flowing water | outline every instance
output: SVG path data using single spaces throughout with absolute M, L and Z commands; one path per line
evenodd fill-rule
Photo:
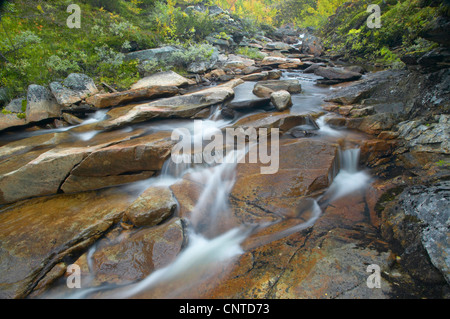
M 169 186 L 178 182 L 188 173 L 191 180 L 203 185 L 203 190 L 187 222 L 188 244 L 171 264 L 155 271 L 142 281 L 121 287 L 109 285 L 79 290 L 74 294 L 62 295 L 69 298 L 90 298 L 96 296 L 107 298 L 129 298 L 138 297 L 143 293 L 159 288 L 175 280 L 183 279 L 183 286 L 177 285 L 177 291 L 172 291 L 164 297 L 175 297 L 179 291 L 190 289 L 203 280 L 214 277 L 219 268 L 223 271 L 227 264 L 232 262 L 244 252 L 243 242 L 253 234 L 271 225 L 270 223 L 259 225 L 233 225 L 226 222 L 230 215 L 229 197 L 236 180 L 237 159 L 245 156 L 249 148 L 237 149 L 227 155 L 235 160 L 226 160 L 218 164 L 209 164 L 204 160 L 196 158 L 197 154 L 192 154 L 190 160 L 174 162 L 173 157 L 167 161 L 160 176 L 125 186 L 128 191 L 132 191 L 137 196 L 150 186 Z M 306 201 L 304 209 L 309 211 L 309 219 L 302 223 L 298 223 L 276 234 L 263 238 L 266 242 L 279 239 L 312 226 L 320 217 L 324 207 L 337 199 L 367 187 L 370 182 L 370 175 L 359 167 L 359 148 L 347 148 L 340 151 L 339 161 L 340 167 L 329 189 L 318 198 L 312 198 Z M 220 118 L 220 108 L 214 108 L 209 119 L 203 120 L 201 134 L 195 128 L 192 120 L 171 120 L 155 122 L 145 126 L 148 131 L 160 131 L 177 129 L 182 136 L 184 131 L 191 133 L 190 138 L 182 139 L 185 143 L 194 145 L 212 133 L 216 133 L 233 123 Z M 294 105 L 290 111 L 294 114 L 322 113 L 323 98 L 330 88 L 317 86 L 313 83 L 317 77 L 299 72 L 284 72 L 283 79 L 294 78 L 299 79 L 303 89 L 301 94 L 293 96 Z M 316 130 L 318 139 L 342 139 L 349 133 L 344 130 L 334 129 L 327 125 L 323 115 L 307 128 Z M 255 83 L 248 82 L 236 88 L 236 100 L 247 99 L 253 96 L 251 92 Z M 105 114 L 98 113 L 81 125 L 101 120 Z M 87 132 L 80 136 L 81 139 L 87 140 L 97 133 Z M 91 259 L 95 251 L 95 245 L 88 253 L 88 264 L 92 266 Z

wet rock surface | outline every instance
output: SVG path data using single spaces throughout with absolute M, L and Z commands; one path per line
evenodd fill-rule
M 220 41 L 212 34 L 209 40 L 217 47 L 208 62 L 189 65 L 190 76 L 185 77 L 169 72 L 146 76 L 129 91 L 108 93 L 95 91 L 90 79 L 76 75 L 47 87 L 29 86 L 26 119 L 19 119 L 16 114 L 1 115 L 0 130 L 28 125 L 14 140 L 1 140 L 0 155 L 0 282 L 0 296 L 6 298 L 74 296 L 65 286 L 69 264 L 81 266 L 83 289 L 80 298 L 128 297 L 127 292 L 149 278 L 155 282 L 130 297 L 139 298 L 352 298 L 449 297 L 448 233 L 449 225 L 448 141 L 449 71 L 441 65 L 447 61 L 445 52 L 438 51 L 412 59 L 410 64 L 422 67 L 420 75 L 409 70 L 369 72 L 357 65 L 343 67 L 330 58 L 321 56 L 323 49 L 319 38 L 287 26 L 276 31 L 273 39 L 249 40 L 235 30 L 228 41 Z M 236 137 L 260 143 L 249 148 L 250 153 L 259 147 L 272 152 L 272 162 L 224 164 L 188 163 L 166 167 L 176 142 L 170 138 L 174 128 L 184 128 L 191 132 L 193 119 L 202 119 L 216 131 L 225 132 L 226 128 L 240 129 Z M 164 60 L 178 49 L 173 46 L 129 53 L 125 59 Z M 258 60 L 225 53 L 243 41 L 260 50 L 265 57 Z M 381 288 L 368 287 L 369 265 L 376 265 L 380 270 Z M 278 129 L 279 149 L 263 138 L 263 129 Z M 354 184 L 341 184 L 345 173 L 368 182 L 345 193 Z M 238 26 L 218 7 L 208 13 L 224 19 L 224 23 Z M 345 151 L 360 149 L 349 168 Z M 236 229 L 248 230 L 243 238 L 226 237 Z M 106 109 L 102 116 L 88 118 L 86 114 L 100 108 Z M 206 12 L 206 7 L 198 5 L 185 9 Z M 261 174 L 272 165 L 277 169 L 271 174 Z M 430 38 L 443 30 L 427 30 Z M 195 149 L 188 157 L 194 159 L 200 155 Z M 53 129 L 39 134 L 43 127 Z M 311 102 L 320 106 L 308 109 Z
M 52 268 L 66 257 L 81 251 L 91 245 L 114 224 L 120 220 L 124 211 L 128 205 L 129 195 L 112 191 L 95 192 L 72 195 L 60 195 L 29 200 L 7 207 L 3 207 L 0 216 L 0 221 L 3 230 L 1 235 L 0 260 L 2 279 L 0 285 L 2 298 L 22 298 L 27 296 L 33 288 Z

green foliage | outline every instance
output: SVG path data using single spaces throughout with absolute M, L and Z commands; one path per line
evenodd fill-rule
M 262 60 L 265 56 L 258 49 L 249 47 L 240 47 L 236 50 L 236 54 L 242 55 L 254 60 Z
M 436 164 L 438 165 L 436 166 L 443 167 L 450 167 L 450 162 L 443 160 L 439 160 Z
M 186 67 L 195 62 L 204 62 L 209 61 L 211 57 L 214 52 L 214 47 L 208 44 L 188 44 L 184 49 L 174 52 L 171 56 L 168 61 L 169 64 L 175 67 Z
M 331 54 L 342 54 L 349 58 L 359 57 L 397 68 L 404 66 L 398 57 L 407 52 L 426 52 L 436 45 L 420 38 L 419 35 L 426 25 L 435 19 L 439 13 L 439 7 L 435 6 L 431 7 L 424 5 L 422 0 L 384 1 L 363 0 L 342 5 L 335 15 L 331 17 L 329 22 L 321 28 L 321 34 L 325 41 L 325 45 Z M 381 7 L 381 28 L 369 29 L 366 22 L 370 14 L 366 10 L 368 5 L 374 3 Z
M 168 0 L 167 2 L 156 2 L 154 10 L 150 16 L 150 25 L 152 25 L 152 31 L 160 34 L 161 37 L 171 41 L 202 41 L 206 36 L 215 31 L 215 20 L 207 13 L 193 11 L 189 14 L 183 11 L 180 7 L 176 7 L 176 1 L 172 0 Z
M 82 29 L 71 29 L 66 26 L 66 20 L 69 15 L 66 10 L 71 1 L 61 0 L 47 1 L 13 0 L 3 7 L 0 29 L 0 87 L 6 87 L 12 97 L 23 94 L 31 83 L 46 85 L 53 80 L 63 78 L 73 72 L 83 72 L 97 80 L 104 80 L 120 88 L 124 88 L 137 79 L 137 62 L 124 62 L 123 54 L 132 50 L 153 48 L 159 41 L 158 36 L 148 30 L 144 30 L 139 27 L 147 18 L 137 14 L 146 8 L 153 8 L 155 1 L 145 1 L 137 0 L 101 1 L 87 0 L 80 3 L 82 14 Z M 122 17 L 127 15 L 130 19 Z

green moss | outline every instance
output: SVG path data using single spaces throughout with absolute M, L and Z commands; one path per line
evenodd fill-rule
M 23 113 L 26 112 L 27 106 L 27 100 L 25 99 L 23 99 L 21 103 L 21 110 Z

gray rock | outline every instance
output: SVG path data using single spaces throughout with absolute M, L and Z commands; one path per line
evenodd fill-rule
M 164 47 L 158 48 L 139 51 L 133 52 L 126 54 L 125 59 L 126 60 L 130 60 L 137 59 L 141 61 L 151 60 L 155 60 L 166 61 L 170 58 L 173 53 L 180 50 L 176 48 L 171 46 L 166 46 Z
M 268 72 L 269 76 L 269 79 L 273 80 L 277 80 L 281 78 L 282 74 L 282 71 L 280 70 L 272 70 Z
M 288 51 L 292 49 L 292 46 L 286 43 L 280 42 L 275 42 L 271 43 L 267 43 L 265 47 L 266 50 L 275 50 Z
M 424 152 L 446 154 L 450 154 L 450 145 L 449 126 L 448 121 L 449 115 L 442 114 L 439 118 L 439 122 L 425 125 L 424 120 L 402 122 L 398 126 L 399 137 L 406 141 L 405 147 L 410 148 L 408 149 Z
M 87 97 L 94 94 L 98 93 L 98 90 L 94 82 L 91 78 L 86 75 L 77 73 L 72 73 L 62 83 L 58 82 L 52 82 L 49 86 L 52 93 L 55 97 L 58 103 L 59 104 L 64 107 L 67 107 L 80 102 Z
M 269 77 L 269 73 L 265 71 L 260 73 L 255 73 L 243 76 L 241 79 L 245 81 L 260 81 L 267 80 Z
M 271 101 L 272 103 L 278 111 L 284 111 L 288 109 L 293 105 L 291 97 L 291 95 L 288 91 L 282 90 L 278 91 L 271 94 Z
M 252 74 L 255 73 L 259 73 L 263 70 L 261 68 L 254 66 L 250 66 L 243 69 L 243 74 L 246 75 Z
M 93 94 L 98 92 L 98 90 L 93 80 L 88 76 L 84 74 L 78 73 L 72 73 L 63 81 L 63 85 L 70 90 L 84 92 L 82 93 L 87 94 L 91 93 Z
M 196 61 L 187 66 L 187 71 L 191 73 L 196 73 L 196 74 L 200 73 L 204 73 L 214 68 L 219 59 L 219 52 L 215 47 L 214 50 L 212 54 L 209 59 L 201 61 Z
M 335 80 L 343 82 L 346 81 L 352 81 L 360 79 L 362 75 L 359 73 L 357 73 L 340 69 L 327 67 L 320 67 L 315 70 L 314 69 L 314 74 L 321 76 L 327 80 Z
M 274 92 L 283 90 L 287 91 L 292 94 L 296 93 L 300 93 L 302 90 L 301 86 L 298 80 L 269 80 L 265 81 L 261 81 L 256 84 L 254 88 L 253 93 L 259 97 L 269 97 Z
M 16 114 L 4 114 L 0 112 L 0 131 L 5 130 L 10 128 L 23 126 L 27 124 L 26 120 L 18 118 Z
M 233 101 L 227 104 L 227 108 L 234 110 L 256 109 L 260 109 L 263 108 L 268 107 L 270 103 L 270 99 L 268 98 L 257 98 L 253 99 L 241 100 Z
M 313 64 L 306 68 L 303 72 L 308 74 L 310 73 L 314 73 L 314 71 L 320 67 L 324 67 L 326 65 L 323 63 L 313 63 Z
M 15 113 L 20 113 L 25 112 L 22 110 L 22 106 L 27 104 L 26 103 L 26 98 L 17 98 L 13 100 L 4 108 L 8 111 Z M 23 102 L 24 100 L 25 102 Z
M 50 118 L 56 118 L 60 116 L 61 111 L 61 107 L 48 89 L 42 86 L 33 84 L 28 87 L 27 98 L 27 106 L 26 115 L 28 122 L 36 122 Z
M 409 272 L 419 279 L 429 284 L 436 284 L 441 280 L 436 273 L 436 268 L 449 284 L 450 282 L 450 242 L 449 238 L 450 220 L 450 208 L 448 204 L 450 197 L 450 181 L 442 181 L 431 185 L 414 186 L 406 189 L 396 201 L 396 205 L 387 210 L 386 214 L 389 219 L 386 224 L 382 226 L 382 234 L 390 240 L 397 240 L 401 245 L 401 249 L 397 252 L 401 258 L 401 263 L 406 266 Z
M 363 67 L 357 65 L 354 65 L 350 66 L 344 67 L 344 69 L 349 71 L 357 73 L 364 74 L 367 72 Z

